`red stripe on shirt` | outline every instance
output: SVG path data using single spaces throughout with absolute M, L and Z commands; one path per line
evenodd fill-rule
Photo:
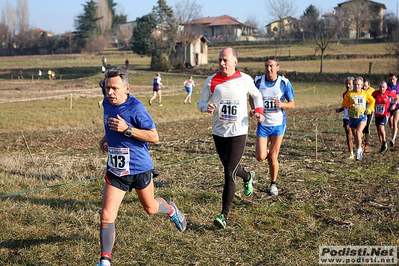
M 211 93 L 215 93 L 214 92 L 216 86 L 224 83 L 229 80 L 236 78 L 241 77 L 241 73 L 239 71 L 235 71 L 235 72 L 233 75 L 229 76 L 225 76 L 220 72 L 219 72 L 212 78 L 211 85 Z

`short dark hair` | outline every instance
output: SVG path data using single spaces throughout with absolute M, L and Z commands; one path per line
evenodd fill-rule
M 279 61 L 277 57 L 275 56 L 269 56 L 265 58 L 265 62 L 270 61 L 268 60 L 272 60 L 276 62 L 276 66 L 279 66 Z
M 105 79 L 114 77 L 118 77 L 119 76 L 124 83 L 125 85 L 129 84 L 129 77 L 125 69 L 124 69 L 120 67 L 114 67 L 110 69 L 105 73 Z
M 398 78 L 398 74 L 396 73 L 390 73 L 389 76 L 390 77 L 396 76 L 394 77 Z

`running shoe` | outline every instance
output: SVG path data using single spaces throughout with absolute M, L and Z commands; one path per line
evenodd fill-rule
M 152 101 L 150 99 L 149 101 L 149 105 L 152 105 Z
M 163 106 L 162 103 L 159 103 L 159 106 Z
M 278 195 L 278 189 L 276 185 L 277 184 L 271 184 L 270 189 L 269 195 Z
M 254 171 L 250 171 L 249 174 L 250 174 L 250 178 L 249 181 L 245 182 L 244 183 L 244 192 L 245 196 L 250 196 L 252 194 L 253 188 L 253 181 L 255 177 L 255 173 Z
M 96 266 L 111 266 L 111 262 L 110 261 L 106 259 L 102 259 L 99 263 L 96 264 Z
M 370 151 L 370 149 L 368 145 L 365 145 L 365 147 L 364 152 L 369 153 Z
M 220 228 L 225 229 L 226 225 L 226 220 L 224 215 L 222 214 L 219 215 L 219 216 L 215 218 L 214 223 L 214 225 Z
M 355 156 L 352 152 L 349 157 L 347 158 L 351 160 L 355 159 Z
M 185 216 L 181 213 L 175 204 L 176 203 L 170 202 L 169 201 L 169 205 L 171 205 L 175 210 L 175 214 L 172 216 L 171 216 L 170 220 L 175 223 L 177 229 L 182 232 L 185 231 L 187 225 Z
M 358 161 L 362 160 L 363 150 L 361 147 L 356 153 L 356 161 Z
M 385 152 L 388 148 L 387 142 L 386 141 L 382 141 L 384 142 L 382 143 L 380 153 L 381 153 Z
M 396 140 L 391 140 L 390 142 L 390 146 L 393 147 L 394 147 L 395 141 Z
M 184 100 L 184 104 L 186 104 L 186 100 Z

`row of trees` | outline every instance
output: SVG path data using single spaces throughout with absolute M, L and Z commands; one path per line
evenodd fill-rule
M 117 4 L 112 0 L 89 0 L 83 4 L 83 12 L 75 18 L 75 32 L 56 36 L 51 36 L 48 32 L 29 28 L 29 4 L 28 0 L 17 0 L 16 9 L 7 1 L 1 12 L 0 31 L 0 55 L 40 54 L 57 53 L 75 53 L 79 52 L 83 49 L 90 51 L 100 51 L 108 45 L 110 36 L 114 35 L 117 30 L 119 24 L 126 23 L 127 15 L 123 14 L 116 14 L 116 8 Z
M 37 36 L 37 32 L 29 30 L 29 9 L 28 0 L 17 0 L 16 10 L 7 1 L 2 11 L 2 19 L 0 25 L 0 37 L 2 41 L 0 49 L 0 54 L 4 55 L 41 53 L 70 52 L 79 52 L 83 49 L 90 51 L 102 51 L 108 44 L 111 37 L 116 35 L 120 24 L 126 23 L 127 15 L 121 14 L 116 14 L 116 3 L 112 0 L 89 0 L 82 4 L 83 12 L 75 18 L 75 33 L 61 37 L 51 37 L 44 34 Z M 191 21 L 202 17 L 202 6 L 198 5 L 195 0 L 182 0 L 176 3 L 174 10 L 166 4 L 166 0 L 159 0 L 150 13 L 136 19 L 137 25 L 134 29 L 130 43 L 130 47 L 136 54 L 151 56 L 151 68 L 160 70 L 170 68 L 169 55 L 176 47 L 177 42 L 181 43 L 184 55 L 182 59 L 184 66 L 188 45 L 203 31 L 195 25 L 190 24 Z M 316 46 L 321 52 L 320 74 L 323 70 L 324 53 L 332 41 L 340 38 L 344 34 L 345 23 L 327 20 L 321 16 L 321 12 L 311 4 L 303 13 L 300 19 L 303 39 L 314 41 Z M 295 8 L 291 0 L 267 0 L 269 15 L 281 21 L 295 12 Z M 397 18 L 391 14 L 387 14 L 384 19 L 385 24 L 390 34 L 388 35 L 394 43 L 399 43 L 399 24 Z M 376 30 L 378 22 L 377 16 L 371 16 L 371 22 Z M 247 22 L 254 25 L 259 24 L 254 17 Z M 381 34 L 375 30 L 375 36 Z M 393 48 L 399 50 L 399 44 Z M 281 38 L 281 30 L 278 34 Z
M 299 20 L 298 27 L 295 32 L 288 32 L 288 39 L 290 42 L 292 33 L 300 35 L 303 40 L 310 40 L 314 42 L 316 47 L 321 53 L 320 73 L 323 73 L 323 64 L 325 51 L 329 46 L 332 41 L 338 41 L 345 36 L 349 36 L 349 25 L 351 22 L 349 18 L 353 19 L 356 29 L 356 37 L 355 42 L 357 43 L 359 39 L 362 25 L 370 22 L 370 29 L 371 36 L 377 39 L 385 36 L 386 40 L 394 43 L 393 48 L 399 56 L 399 20 L 391 13 L 386 14 L 381 22 L 380 7 L 373 5 L 366 7 L 360 4 L 358 5 L 355 4 L 343 13 L 333 19 L 329 20 L 323 17 L 321 13 L 315 6 L 311 5 L 304 11 Z M 278 29 L 278 40 L 281 40 L 284 19 L 291 16 L 295 12 L 295 8 L 293 2 L 289 0 L 267 0 L 269 9 L 268 10 L 269 15 L 281 23 Z M 383 26 L 384 32 L 381 31 L 381 24 Z

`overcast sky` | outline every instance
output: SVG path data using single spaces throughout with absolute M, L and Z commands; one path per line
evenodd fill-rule
M 77 16 L 83 12 L 83 4 L 89 0 L 51 0 L 29 0 L 30 22 L 31 28 L 39 28 L 50 31 L 56 34 L 74 30 L 74 22 Z M 197 0 L 196 2 L 202 6 L 202 16 L 219 16 L 225 14 L 239 19 L 245 21 L 252 16 L 256 16 L 260 28 L 277 19 L 269 16 L 267 10 L 267 0 Z M 118 13 L 122 13 L 127 15 L 128 21 L 131 21 L 152 11 L 152 7 L 157 4 L 157 0 L 114 0 L 118 5 L 117 9 Z M 318 8 L 324 13 L 332 12 L 337 5 L 347 1 L 341 1 L 333 0 L 329 1 L 321 0 L 292 0 L 296 9 L 294 17 L 299 17 L 308 6 L 312 4 Z M 393 12 L 396 16 L 398 0 L 386 0 L 384 1 L 374 1 L 383 4 L 388 8 L 383 12 Z M 16 0 L 0 0 L 0 8 L 3 9 L 7 1 L 16 8 Z M 166 0 L 169 6 L 174 7 L 176 3 L 181 2 L 181 0 Z

